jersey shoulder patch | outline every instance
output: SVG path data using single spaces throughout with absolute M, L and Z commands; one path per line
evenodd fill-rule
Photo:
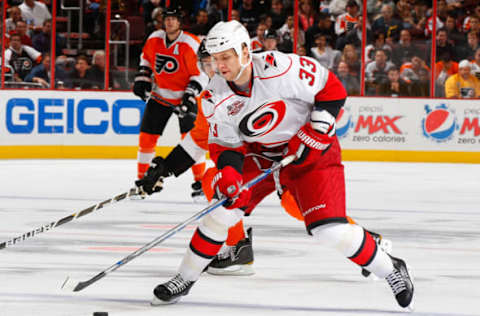
M 268 51 L 256 54 L 252 54 L 252 57 L 255 68 L 255 75 L 262 79 L 267 79 L 281 75 L 287 72 L 291 68 L 292 64 L 292 59 L 287 55 L 283 53 L 276 51 Z

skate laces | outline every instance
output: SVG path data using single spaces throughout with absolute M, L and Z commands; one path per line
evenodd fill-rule
M 182 292 L 190 285 L 191 281 L 187 281 L 183 280 L 183 279 L 179 273 L 178 275 L 168 282 L 165 285 L 172 294 L 177 294 Z
M 392 273 L 387 276 L 386 279 L 392 290 L 395 296 L 396 295 L 403 291 L 407 289 L 405 280 L 404 279 L 402 275 L 400 270 L 396 269 Z

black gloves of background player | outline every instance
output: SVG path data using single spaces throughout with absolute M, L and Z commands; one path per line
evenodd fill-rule
M 135 79 L 133 89 L 133 93 L 138 96 L 144 101 L 148 100 L 147 99 L 147 92 L 151 92 L 152 88 L 152 81 L 151 77 L 152 71 L 150 68 L 144 66 L 140 66 L 139 68 L 139 72 L 135 75 Z
M 195 81 L 190 81 L 184 93 L 181 104 L 179 107 L 180 113 L 178 114 L 180 121 L 180 129 L 181 133 L 186 133 L 191 130 L 194 126 L 195 119 L 198 112 L 198 108 L 197 101 L 195 97 L 197 95 L 201 92 L 201 85 Z
M 139 180 L 135 181 L 135 185 L 139 188 L 140 193 L 145 193 L 150 195 L 156 192 L 160 192 L 163 188 L 163 178 L 167 177 L 171 174 L 167 171 L 165 160 L 161 157 L 155 157 L 152 161 L 150 166 L 143 178 Z

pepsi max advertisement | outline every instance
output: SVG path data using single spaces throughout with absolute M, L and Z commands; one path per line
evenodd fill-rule
M 350 97 L 337 118 L 337 134 L 344 149 L 406 150 L 425 151 L 458 151 L 475 152 L 480 150 L 480 103 L 469 100 L 418 99 L 372 98 Z

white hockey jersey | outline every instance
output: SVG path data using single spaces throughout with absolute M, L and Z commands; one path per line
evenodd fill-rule
M 204 94 L 202 104 L 205 116 L 209 123 L 209 142 L 212 155 L 212 144 L 225 148 L 240 148 L 246 143 L 258 143 L 265 147 L 274 147 L 287 143 L 298 130 L 310 120 L 310 115 L 315 101 L 329 101 L 345 99 L 346 94 L 342 85 L 334 75 L 312 58 L 290 54 L 270 51 L 253 55 L 252 61 L 253 73 L 249 95 L 235 90 L 234 86 L 219 75 L 215 75 L 207 87 L 208 93 Z

